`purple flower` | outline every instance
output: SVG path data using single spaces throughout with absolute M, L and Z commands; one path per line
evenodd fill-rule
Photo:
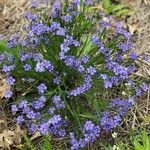
M 126 52 L 132 48 L 130 33 L 125 30 L 120 24 L 116 24 L 114 20 L 106 15 L 102 15 L 102 20 L 98 22 L 98 26 L 94 29 L 95 33 L 94 35 L 89 35 L 91 38 L 82 39 L 84 35 L 78 36 L 78 33 L 74 33 L 74 21 L 81 16 L 84 18 L 81 21 L 85 20 L 93 22 L 95 19 L 82 13 L 79 8 L 81 7 L 90 8 L 87 6 L 92 5 L 92 0 L 71 0 L 71 3 L 67 0 L 63 4 L 61 0 L 53 0 L 53 2 L 49 2 L 48 0 L 42 0 L 46 5 L 51 4 L 50 13 L 48 12 L 27 13 L 25 14 L 31 23 L 24 28 L 27 32 L 26 38 L 20 41 L 18 36 L 12 36 L 8 43 L 9 48 L 16 46 L 16 48 L 21 46 L 22 48 L 19 52 L 19 59 L 21 62 L 23 70 L 28 71 L 32 69 L 33 74 L 28 72 L 26 77 L 20 77 L 20 82 L 24 84 L 33 84 L 37 82 L 42 74 L 45 79 L 34 89 L 30 93 L 27 100 L 20 99 L 19 105 L 11 105 L 12 114 L 19 116 L 16 119 L 17 123 L 26 126 L 30 134 L 34 134 L 38 130 L 41 135 L 50 134 L 54 136 L 66 137 L 66 129 L 70 123 L 69 116 L 70 112 L 68 110 L 70 104 L 69 100 L 78 99 L 85 101 L 90 93 L 94 90 L 93 97 L 97 94 L 96 89 L 104 85 L 104 91 L 109 91 L 108 89 L 121 84 L 124 84 L 130 97 L 123 99 L 118 98 L 111 100 L 108 106 L 108 112 L 97 113 L 92 107 L 91 109 L 92 113 L 96 115 L 97 118 L 101 117 L 99 123 L 95 124 L 92 120 L 86 120 L 81 128 L 79 128 L 78 140 L 73 133 L 70 133 L 70 140 L 71 150 L 76 150 L 81 149 L 88 145 L 90 141 L 93 142 L 100 136 L 101 130 L 108 132 L 120 125 L 121 119 L 135 103 L 135 98 L 150 88 L 145 82 L 139 85 L 129 80 L 129 75 L 136 71 L 134 64 L 134 61 L 138 56 L 134 51 L 131 55 Z M 6 80 L 9 85 L 13 85 L 16 81 L 10 74 L 15 75 L 14 69 L 19 69 L 19 64 L 15 62 L 11 55 L 6 52 L 0 56 L 1 70 L 5 73 L 8 78 Z M 113 29 L 115 28 L 116 32 L 111 32 L 111 39 L 109 35 L 105 35 L 105 30 L 109 32 L 114 31 L 109 29 L 109 28 L 113 22 Z M 5 93 L 5 98 L 10 98 L 13 94 L 11 90 Z M 33 0 L 32 7 L 38 7 L 39 1 L 37 0 Z M 34 97 L 34 90 L 37 90 L 39 95 L 46 95 L 49 97 L 42 96 L 38 97 Z M 86 46 L 90 46 L 91 50 L 85 52 L 84 49 Z M 50 19 L 47 23 L 43 20 L 45 17 Z M 117 41 L 113 42 L 113 37 L 118 37 Z M 85 33 L 88 32 L 90 26 L 85 29 Z M 130 55 L 130 61 L 125 57 Z M 51 92 L 45 94 L 50 88 Z M 56 22 L 51 22 L 50 20 L 54 20 Z M 84 102 L 81 102 L 84 108 Z M 71 28 L 67 25 L 71 24 Z M 129 64 L 131 60 L 133 64 Z M 48 85 L 52 85 L 49 88 Z M 94 19 L 93 21 L 89 19 Z
M 56 107 L 52 107 L 48 109 L 48 113 L 51 115 L 53 115 L 56 109 L 54 108 Z
M 135 82 L 131 80 L 128 80 L 128 85 L 132 87 L 135 87 Z
M 50 119 L 49 119 L 48 123 L 54 125 L 58 124 L 62 119 L 60 115 L 55 115 Z
M 42 54 L 40 53 L 34 53 L 36 54 L 31 54 L 31 55 L 35 62 L 41 62 L 44 58 Z
M 86 55 L 84 57 L 83 55 L 80 59 L 83 64 L 86 64 L 89 60 L 90 56 Z
M 117 61 L 120 62 L 124 61 L 123 60 L 121 55 L 120 54 L 116 54 L 115 56 Z
M 99 23 L 102 27 L 107 28 L 109 28 L 111 26 L 110 23 L 109 23 L 105 21 L 101 20 L 100 22 L 99 20 Z
M 70 48 L 64 44 L 61 44 L 60 47 L 62 52 L 68 52 L 66 51 L 70 50 Z
M 89 5 L 93 4 L 93 1 L 92 0 L 86 0 L 83 2 L 87 5 Z
M 0 63 L 5 60 L 5 53 L 2 53 L 0 56 Z
M 120 22 L 118 23 L 117 24 L 116 31 L 115 32 L 122 35 L 127 38 L 128 42 L 130 40 L 131 36 L 131 34 L 121 27 L 123 26 L 121 22 Z
M 2 71 L 6 73 L 8 73 L 14 69 L 15 68 L 14 64 L 13 66 L 3 65 Z
M 76 5 L 80 5 L 80 0 L 73 0 L 72 3 Z
M 118 45 L 119 50 L 120 49 L 124 52 L 125 52 L 131 49 L 132 48 L 132 44 L 128 42 L 129 43 L 125 43 Z
M 94 134 L 92 133 L 87 133 L 85 134 L 84 135 L 84 140 L 87 144 L 88 143 L 93 141 L 93 138 Z
M 81 94 L 89 90 L 92 86 L 92 81 L 91 83 L 92 80 L 91 75 L 85 75 L 84 79 L 84 83 L 75 89 L 71 91 L 68 92 L 68 96 L 76 96 Z
M 118 77 L 114 76 L 113 75 L 110 79 L 110 82 L 115 85 L 117 84 L 119 80 Z
M 22 124 L 24 121 L 24 117 L 21 115 L 16 118 L 17 124 Z
M 47 89 L 46 85 L 43 83 L 41 83 L 37 88 L 39 93 L 42 93 L 43 94 Z
M 37 17 L 36 15 L 30 12 L 25 12 L 24 15 L 29 21 L 35 20 Z
M 33 135 L 37 130 L 38 132 L 38 125 L 33 123 L 29 123 L 28 125 L 27 123 L 27 128 L 29 132 L 29 133 Z
M 71 150 L 78 150 L 79 148 L 79 143 L 75 138 L 75 137 L 74 133 L 70 133 L 70 138 Z
M 65 36 L 66 32 L 67 31 L 63 28 L 59 27 L 60 28 L 56 31 L 56 35 Z
M 35 119 L 36 118 L 36 114 L 31 110 L 26 112 L 26 117 L 29 119 Z
M 26 100 L 22 100 L 18 105 L 18 108 L 23 109 L 21 108 L 26 108 L 28 106 L 28 102 Z
M 98 126 L 94 126 L 93 132 L 95 136 L 95 137 L 99 137 L 100 135 L 100 126 L 96 125 Z
M 148 85 L 144 83 L 143 82 L 140 86 L 144 92 L 148 91 L 149 89 Z
M 17 46 L 17 40 L 18 36 L 19 35 L 15 34 L 11 36 L 10 37 L 8 42 L 8 46 L 7 44 L 8 48 L 13 48 L 16 44 Z
M 61 6 L 61 2 L 58 0 L 57 1 L 56 0 L 52 6 L 52 8 L 56 10 L 60 10 Z
M 89 75 L 94 75 L 96 73 L 96 69 L 94 67 L 90 66 L 91 67 L 87 68 L 87 73 L 91 74 Z
M 12 105 L 11 107 L 11 111 L 14 116 L 18 110 L 17 105 Z
M 31 6 L 36 8 L 37 6 L 38 8 L 38 0 L 32 0 Z
M 35 67 L 36 72 L 44 72 L 45 70 L 44 64 L 42 62 L 38 62 L 36 65 L 36 69 Z
M 136 52 L 132 52 L 130 55 L 131 59 L 136 60 L 138 58 L 138 54 Z
M 91 39 L 93 44 L 98 45 L 99 45 L 100 41 L 99 37 L 97 35 L 93 35 Z
M 84 129 L 87 131 L 92 131 L 94 128 L 94 123 L 93 125 L 92 121 L 86 121 L 84 125 Z
M 131 102 L 131 105 L 135 105 L 135 101 L 134 97 L 130 97 L 128 100 L 130 104 Z
M 6 79 L 7 84 L 12 85 L 13 85 L 16 80 L 11 76 L 7 78 L 7 81 Z
M 60 84 L 61 80 L 61 77 L 57 76 L 53 79 L 53 83 L 58 84 L 56 85 Z
M 134 99 L 133 97 L 129 97 L 128 99 L 122 99 L 124 100 L 116 99 L 112 100 L 110 104 L 110 108 L 114 109 L 113 108 L 118 112 L 118 115 L 122 116 L 126 113 L 128 112 L 129 108 L 133 105 Z
M 29 107 L 23 110 L 23 112 L 24 114 L 25 112 L 26 116 L 30 121 L 30 119 L 33 120 L 31 119 L 36 119 L 40 117 L 41 116 L 39 112 L 36 112 L 32 111 Z
M 52 100 L 56 107 L 56 108 L 60 109 L 61 108 L 65 108 L 65 104 L 63 100 L 62 102 L 60 96 L 55 96 L 57 95 L 53 96 Z
M 72 16 L 70 15 L 64 15 L 60 18 L 67 23 L 72 22 Z
M 107 132 L 116 127 L 120 124 L 121 119 L 119 115 L 116 115 L 112 117 L 111 118 L 110 113 L 106 112 L 104 112 L 102 117 L 100 121 L 100 124 L 105 131 Z
M 50 26 L 49 30 L 52 32 L 60 28 L 60 24 L 56 22 L 52 22 Z
M 104 80 L 104 86 L 107 90 L 107 88 L 112 88 L 112 83 L 108 80 Z
M 76 47 L 80 46 L 80 45 L 79 41 L 75 40 L 74 41 L 73 39 L 72 44 Z
M 55 104 L 61 101 L 61 97 L 56 95 L 54 96 L 53 96 L 52 100 L 54 104 Z
M 85 139 L 80 138 L 79 140 L 79 144 L 81 148 L 84 148 L 86 145 L 87 143 L 83 140 Z
M 49 72 L 53 71 L 54 67 L 51 63 L 50 61 L 45 60 L 41 62 L 38 62 L 36 65 L 36 69 L 35 67 L 36 72 L 44 72 L 46 70 L 50 71 Z
M 33 101 L 32 104 L 32 105 L 35 109 L 39 109 L 44 107 L 45 106 L 46 98 L 47 97 L 41 96 L 37 101 Z
M 31 59 L 32 57 L 32 53 L 29 53 L 27 54 L 21 51 L 20 54 L 21 55 L 20 59 L 22 62 L 28 59 Z
M 27 71 L 31 70 L 31 65 L 27 64 L 26 63 L 23 67 L 25 71 Z
M 8 57 L 8 61 L 13 62 L 14 60 L 14 56 L 12 55 Z
M 61 137 L 65 137 L 66 136 L 66 132 L 65 129 L 60 129 L 62 130 L 58 131 L 58 135 Z
M 74 41 L 73 36 L 66 35 L 66 39 L 64 39 L 64 44 L 69 46 L 72 45 Z
M 50 72 L 52 72 L 54 70 L 54 66 L 52 65 L 50 61 L 46 60 L 45 60 L 41 63 L 43 63 L 43 65 L 45 68 L 46 69 Z
M 141 96 L 142 94 L 142 89 L 140 88 L 136 88 L 135 92 L 136 90 L 136 96 Z
M 57 1 L 56 0 L 52 6 L 51 16 L 55 18 L 57 17 L 58 12 L 61 8 L 61 2 L 58 0 Z
M 44 123 L 42 124 L 41 124 L 39 128 L 39 132 L 43 135 L 47 134 L 49 130 L 49 125 L 45 123 Z
M 49 27 L 46 25 L 42 23 L 36 23 L 32 25 L 31 28 L 32 32 L 37 35 L 40 35 L 49 31 Z
M 109 77 L 105 74 L 100 74 L 100 78 L 101 76 L 103 80 L 107 80 L 108 78 Z
M 6 92 L 4 96 L 6 98 L 11 98 L 13 94 L 11 90 L 10 90 L 6 91 Z
M 25 106 L 27 107 L 23 107 L 22 110 L 22 114 L 26 114 L 27 116 L 30 112 L 32 110 L 28 107 L 30 106 Z M 33 114 L 34 113 L 30 114 L 33 115 Z M 29 115 L 29 116 L 30 116 L 31 115 Z
M 68 56 L 65 60 L 65 64 L 68 66 L 74 66 L 75 62 L 75 58 L 71 56 Z
M 81 73 L 83 73 L 85 70 L 85 68 L 81 65 L 80 64 L 77 68 L 77 70 Z

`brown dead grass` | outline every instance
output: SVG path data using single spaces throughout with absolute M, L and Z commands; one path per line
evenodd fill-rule
M 0 34 L 1 34 L 6 37 L 8 37 L 12 34 L 18 31 L 20 31 L 21 27 L 26 23 L 26 19 L 22 16 L 24 12 L 30 9 L 30 4 L 29 6 L 30 0 L 0 0 Z
M 0 100 L 0 150 L 12 150 L 12 148 L 20 147 L 21 146 L 22 136 L 24 135 L 25 131 L 21 130 L 20 126 L 16 124 L 10 111 L 6 101 L 1 99 Z

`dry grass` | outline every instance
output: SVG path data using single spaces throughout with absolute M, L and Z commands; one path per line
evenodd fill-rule
M 1 34 L 6 37 L 8 37 L 15 32 L 20 31 L 21 27 L 26 23 L 26 19 L 22 16 L 24 12 L 30 9 L 30 4 L 29 6 L 30 1 L 24 0 L 0 0 L 0 17 L 1 15 L 0 20 L 0 34 Z
M 150 80 L 150 50 L 149 52 L 150 46 L 150 4 L 149 0 L 144 0 L 144 1 L 140 3 L 138 7 L 136 8 L 136 12 L 129 18 L 127 19 L 127 23 L 132 25 L 132 27 L 135 27 L 135 31 L 133 35 L 134 46 L 133 51 L 135 51 L 141 56 L 136 62 L 137 67 L 138 65 L 138 70 L 133 76 L 139 80 L 140 80 L 141 76 L 143 79 L 143 76 L 146 80 Z M 134 129 L 137 127 L 142 126 L 147 128 L 148 129 L 149 124 L 150 126 L 150 91 L 148 91 L 146 95 L 138 100 L 138 102 L 134 108 L 132 108 L 127 117 L 124 119 L 126 126 L 123 130 L 125 131 L 123 132 L 128 132 L 128 129 Z M 145 61 L 141 58 L 146 57 L 144 56 L 148 56 L 149 57 L 149 61 Z
M 11 112 L 8 109 L 7 102 L 3 102 L 3 104 L 1 98 L 0 100 L 1 104 L 0 105 L 0 115 L 1 113 L 0 118 L 0 149 L 4 149 L 11 150 L 11 148 L 17 146 L 21 144 L 21 138 L 23 134 L 23 132 L 21 130 L 19 125 L 16 125 L 15 120 L 14 121 L 12 114 L 11 116 Z

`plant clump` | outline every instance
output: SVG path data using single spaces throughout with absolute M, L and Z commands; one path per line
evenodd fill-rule
M 134 62 L 139 56 L 135 53 L 131 53 L 132 46 L 131 35 L 123 28 L 121 23 L 116 22 L 113 18 L 109 17 L 104 14 L 97 14 L 102 18 L 97 22 L 97 18 L 91 8 L 93 4 L 92 0 L 66 0 L 62 2 L 58 0 L 51 5 L 48 1 L 43 0 L 43 8 L 38 8 L 38 1 L 34 0 L 32 4 L 32 12 L 25 13 L 25 17 L 29 20 L 29 24 L 25 28 L 27 32 L 25 38 L 20 40 L 17 34 L 11 36 L 6 47 L 1 47 L 3 52 L 0 56 L 1 71 L 7 76 L 7 84 L 12 87 L 5 94 L 5 98 L 12 102 L 11 111 L 15 115 L 17 123 L 25 126 L 30 134 L 34 134 L 38 130 L 42 136 L 48 134 L 59 137 L 70 137 L 70 146 L 72 150 L 76 150 L 87 146 L 88 142 L 93 142 L 100 137 L 101 132 L 109 132 L 121 124 L 122 118 L 134 104 L 137 97 L 143 95 L 141 94 L 149 89 L 145 79 L 137 80 L 130 77 L 136 70 L 136 66 Z

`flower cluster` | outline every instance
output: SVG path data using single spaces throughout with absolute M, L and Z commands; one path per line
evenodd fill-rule
M 17 106 L 16 104 L 12 105 L 11 110 L 13 114 L 19 113 L 17 114 L 19 114 L 16 120 L 18 124 L 25 124 L 27 127 L 30 133 L 33 134 L 37 131 L 38 131 L 42 134 L 40 135 L 44 135 L 48 133 L 55 134 L 53 135 L 64 137 L 66 134 L 66 132 L 64 128 L 67 124 L 67 122 L 62 118 L 60 114 L 57 114 L 58 110 L 63 109 L 65 108 L 64 103 L 65 102 L 61 100 L 60 96 L 53 96 L 52 100 L 54 105 L 55 106 L 50 107 L 47 112 L 48 113 L 48 117 L 44 119 L 43 116 L 45 115 L 39 111 L 45 107 L 48 100 L 47 99 L 45 96 L 40 96 L 42 97 L 36 98 L 32 101 L 34 102 L 30 102 L 26 100 L 22 100 Z
M 76 139 L 74 133 L 70 133 L 70 140 L 71 146 L 71 150 L 74 150 L 85 147 L 89 142 L 94 142 L 96 138 L 98 138 L 100 134 L 100 127 L 99 125 L 95 125 L 92 121 L 86 121 L 82 130 L 83 136 L 83 138 L 81 138 L 78 140 Z
M 37 13 L 31 12 L 25 13 L 26 18 L 31 22 L 25 27 L 27 31 L 26 35 L 22 40 L 18 40 L 18 36 L 11 36 L 7 46 L 8 50 L 0 55 L 0 66 L 1 70 L 7 77 L 6 81 L 12 88 L 6 91 L 5 98 L 11 101 L 14 99 L 21 99 L 13 104 L 11 108 L 13 113 L 16 117 L 17 123 L 26 126 L 30 134 L 34 134 L 38 130 L 42 135 L 49 134 L 60 137 L 70 136 L 71 150 L 77 150 L 84 147 L 90 142 L 94 142 L 100 135 L 100 131 L 108 132 L 119 125 L 123 117 L 135 102 L 136 97 L 147 91 L 149 87 L 146 82 L 132 81 L 129 76 L 137 70 L 133 62 L 139 57 L 135 52 L 129 53 L 132 46 L 130 33 L 125 30 L 120 23 L 114 23 L 112 27 L 113 18 L 103 15 L 97 26 L 97 22 L 92 14 L 88 15 L 89 7 L 93 4 L 91 0 L 71 0 L 73 1 L 66 0 L 63 5 L 60 0 L 55 1 L 51 5 L 51 13 L 38 10 L 39 0 L 34 0 L 32 4 L 33 11 L 35 8 Z M 100 106 L 93 104 L 97 100 L 96 104 L 100 102 L 104 97 L 109 104 L 106 107 L 108 111 L 101 112 Z M 85 116 L 80 108 L 91 115 L 91 120 L 80 116 Z M 47 1 L 43 0 L 43 5 L 49 5 Z M 71 124 L 79 131 L 73 131 Z M 78 138 L 75 136 L 77 132 L 80 132 Z M 115 99 L 110 100 L 107 94 Z M 122 95 L 122 91 L 126 91 L 126 95 Z M 83 127 L 79 128 L 82 122 Z M 20 94 L 12 94 L 16 92 Z M 98 93 L 101 97 L 97 96 Z
M 109 107 L 114 110 L 115 110 L 115 114 L 113 115 L 109 112 L 103 112 L 102 117 L 100 121 L 100 124 L 103 129 L 103 130 L 107 131 L 107 132 L 116 127 L 119 125 L 120 125 L 122 119 L 121 119 L 128 111 L 131 107 L 132 106 L 133 106 L 134 99 L 131 96 L 130 98 L 122 100 L 118 99 L 118 98 L 113 100 L 110 102 L 110 106 Z

